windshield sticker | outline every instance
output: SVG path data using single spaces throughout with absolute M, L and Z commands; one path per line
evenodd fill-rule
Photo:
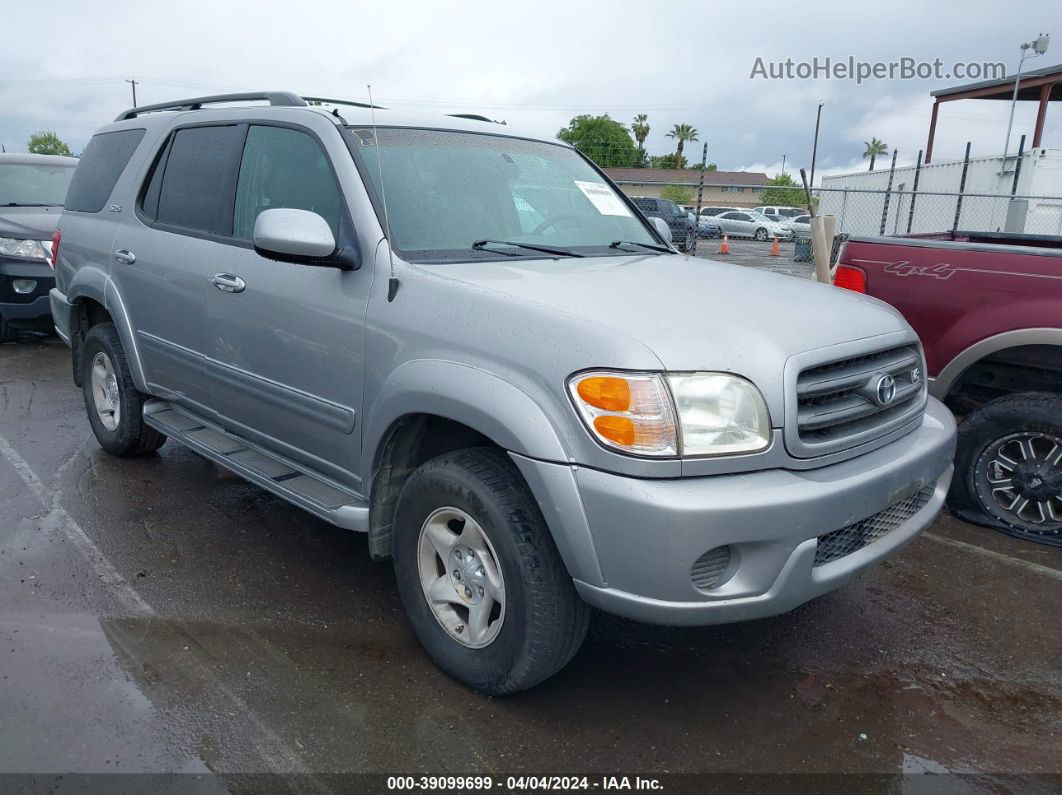
M 631 213 L 621 200 L 606 184 L 582 181 L 575 181 L 576 185 L 602 215 L 632 217 Z

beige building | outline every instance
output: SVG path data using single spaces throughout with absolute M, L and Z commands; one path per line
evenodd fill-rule
M 742 172 L 705 171 L 702 206 L 717 205 L 752 208 L 762 205 L 762 193 L 769 180 L 765 173 Z M 617 168 L 607 168 L 603 171 L 630 196 L 659 197 L 661 189 L 669 185 L 675 185 L 689 188 L 691 192 L 691 204 L 695 204 L 701 172 L 689 169 Z

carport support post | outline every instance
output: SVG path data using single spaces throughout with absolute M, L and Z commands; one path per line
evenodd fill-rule
M 880 236 L 885 234 L 885 232 L 888 212 L 889 208 L 897 155 L 898 150 L 894 148 L 886 191 L 884 197 L 882 214 L 879 232 Z
M 696 256 L 696 250 L 699 237 L 699 220 L 703 197 L 704 176 L 706 164 L 707 150 L 707 142 L 704 142 L 702 149 L 702 156 L 695 212 L 695 225 L 693 243 L 691 253 Z
M 916 163 L 916 167 L 911 194 L 911 199 L 908 216 L 907 227 L 907 234 L 911 233 L 920 174 L 922 166 L 923 151 L 919 150 Z
M 956 231 L 958 227 L 963 201 L 963 194 L 967 177 L 970 156 L 971 142 L 967 142 L 965 150 L 964 161 L 962 170 L 955 214 L 952 230 L 952 233 Z

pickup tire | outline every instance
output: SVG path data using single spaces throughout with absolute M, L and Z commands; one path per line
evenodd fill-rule
M 144 397 L 136 388 L 131 377 L 126 357 L 117 331 L 112 323 L 101 323 L 92 327 L 85 337 L 80 354 L 82 391 L 89 421 L 98 442 L 105 451 L 119 457 L 135 456 L 155 451 L 165 443 L 167 437 L 144 423 L 142 414 Z
M 493 447 L 474 447 L 444 454 L 422 464 L 407 480 L 399 496 L 394 523 L 392 555 L 399 594 L 415 634 L 433 661 L 451 676 L 478 691 L 492 695 L 504 695 L 527 689 L 556 673 L 574 656 L 586 635 L 590 611 L 577 595 L 534 497 L 507 455 Z M 474 630 L 473 610 L 482 610 L 483 588 L 487 588 L 486 597 L 499 596 L 489 607 L 489 616 Z
M 955 475 L 948 498 L 949 508 L 961 518 L 996 529 L 1019 538 L 1062 547 L 1062 398 L 1050 394 L 1023 393 L 1006 396 L 990 402 L 969 413 L 959 425 Z

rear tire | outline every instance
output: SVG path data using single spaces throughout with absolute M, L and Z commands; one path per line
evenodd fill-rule
M 694 234 L 692 231 L 688 231 L 685 236 L 683 243 L 680 250 L 685 253 L 692 251 L 694 244 Z
M 969 413 L 959 425 L 955 475 L 948 497 L 949 508 L 960 517 L 1023 539 L 1055 546 L 1062 546 L 1062 398 L 1047 394 L 1026 393 L 1007 396 L 990 402 Z
M 132 380 L 123 347 L 116 329 L 112 323 L 100 323 L 90 329 L 83 342 L 80 358 L 82 391 L 90 424 L 98 442 L 105 451 L 119 457 L 135 456 L 155 451 L 165 443 L 167 437 L 144 423 L 142 413 L 145 396 L 138 392 Z
M 506 454 L 493 448 L 477 447 L 444 454 L 421 465 L 409 478 L 399 496 L 394 522 L 393 557 L 398 591 L 415 634 L 434 662 L 451 676 L 478 691 L 492 695 L 505 695 L 529 688 L 556 673 L 574 656 L 586 635 L 590 610 L 577 595 L 533 495 Z M 483 599 L 490 600 L 486 619 L 477 622 L 472 610 L 483 610 Z
M 758 228 L 755 233 L 755 238 L 757 241 L 764 242 L 768 239 L 768 234 L 766 228 Z

